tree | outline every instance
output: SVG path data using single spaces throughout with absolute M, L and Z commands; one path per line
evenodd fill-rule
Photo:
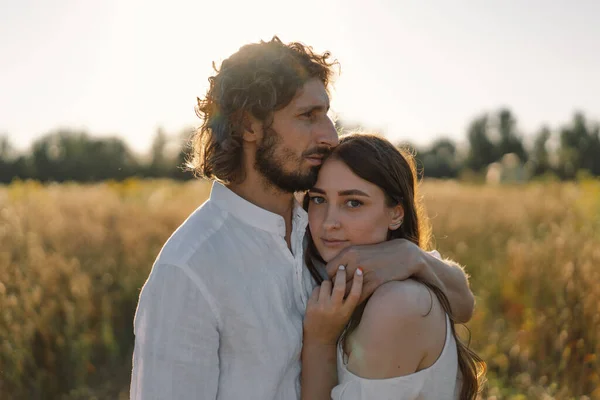
M 428 150 L 418 153 L 418 157 L 422 162 L 425 177 L 442 178 L 456 178 L 460 169 L 459 161 L 457 159 L 457 152 L 456 145 L 450 139 L 442 138 L 435 141 Z
M 167 136 L 162 128 L 158 128 L 151 147 L 151 156 L 149 168 L 148 175 L 152 177 L 163 177 L 167 175 L 168 164 L 169 164 L 166 158 L 165 150 L 168 142 Z
M 10 142 L 9 138 L 5 135 L 0 135 L 0 183 L 9 183 L 17 173 L 14 162 L 15 156 L 15 152 L 14 148 Z
M 496 118 L 498 126 L 499 138 L 497 154 L 499 158 L 506 154 L 512 153 L 518 156 L 521 162 L 526 162 L 528 157 L 525 148 L 523 144 L 521 135 L 516 131 L 517 122 L 509 109 L 502 109 L 498 111 Z
M 478 172 L 482 170 L 492 163 L 500 160 L 504 155 L 511 154 L 516 155 L 521 163 L 527 161 L 528 155 L 523 143 L 522 136 L 518 133 L 517 126 L 517 122 L 511 111 L 507 109 L 501 109 L 491 115 L 484 114 L 473 121 L 469 127 L 467 134 L 470 147 L 467 157 L 466 166 L 473 170 Z
M 470 125 L 467 133 L 469 145 L 469 150 L 466 161 L 466 166 L 473 170 L 478 172 L 481 171 L 490 164 L 498 160 L 497 152 L 494 144 L 488 136 L 488 114 L 483 114 L 483 115 L 475 119 Z
M 558 154 L 559 162 L 559 171 L 562 177 L 568 179 L 573 179 L 581 168 L 587 170 L 594 175 L 600 175 L 600 125 L 588 123 L 583 113 L 577 112 L 574 116 L 571 124 L 560 129 L 560 146 Z
M 115 137 L 103 139 L 92 139 L 86 132 L 66 130 L 61 130 L 49 134 L 34 142 L 32 149 L 32 161 L 35 171 L 35 177 L 42 181 L 96 181 L 106 179 L 122 179 L 136 173 L 137 162 L 123 141 Z
M 535 137 L 531 154 L 531 173 L 535 176 L 542 175 L 551 170 L 550 159 L 547 147 L 547 143 L 551 136 L 551 132 L 548 127 L 544 126 L 540 130 Z

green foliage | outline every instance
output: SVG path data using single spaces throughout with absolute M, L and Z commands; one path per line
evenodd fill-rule
M 468 131 L 469 151 L 466 162 L 467 167 L 475 171 L 480 171 L 486 167 L 491 163 L 497 161 L 497 152 L 494 145 L 489 137 L 487 130 L 488 124 L 488 115 L 484 115 L 477 118 L 470 124 Z
M 83 132 L 61 130 L 50 134 L 34 142 L 32 149 L 32 163 L 37 175 L 36 179 L 43 181 L 76 181 L 85 182 L 109 179 L 122 179 L 131 176 L 137 166 L 137 162 L 122 140 L 117 138 L 93 139 L 87 133 Z
M 515 154 L 522 163 L 528 160 L 528 154 L 523 143 L 521 135 L 516 131 L 517 121 L 509 110 L 505 109 L 501 109 L 497 112 L 492 114 L 484 114 L 473 121 L 468 130 L 469 151 L 466 161 L 466 166 L 475 171 L 482 171 L 489 165 L 500 160 L 504 155 L 511 154 Z
M 576 179 L 578 171 L 583 169 L 595 176 L 600 176 L 600 123 L 589 122 L 582 113 L 575 113 L 572 122 L 556 131 L 544 126 L 536 133 L 530 148 L 526 146 L 515 116 L 509 109 L 503 108 L 492 112 L 486 112 L 476 117 L 470 124 L 466 133 L 467 147 L 463 148 L 448 138 L 439 138 L 429 146 L 422 148 L 414 147 L 421 172 L 425 177 L 447 179 L 476 176 L 478 180 L 485 181 L 488 170 L 493 163 L 496 168 L 511 169 L 513 173 L 501 174 L 525 178 L 553 174 L 564 180 Z M 149 154 L 145 157 L 134 155 L 120 138 L 95 138 L 82 131 L 64 130 L 52 132 L 33 143 L 29 153 L 17 154 L 6 136 L 0 136 L 0 183 L 8 183 L 15 179 L 33 179 L 41 181 L 66 181 L 93 182 L 107 179 L 122 180 L 129 177 L 191 179 L 194 175 L 184 169 L 185 161 L 190 151 L 189 140 L 193 131 L 187 128 L 177 135 L 170 135 L 159 128 L 155 134 Z M 345 126 L 341 120 L 336 120 L 336 128 L 340 134 L 352 130 L 365 130 L 359 126 Z M 507 166 L 506 160 L 518 160 L 519 166 Z M 557 149 L 549 149 L 549 143 L 558 142 Z
M 73 181 L 80 182 L 95 182 L 105 180 L 122 180 L 133 176 L 156 178 L 190 179 L 192 175 L 183 171 L 182 166 L 188 150 L 184 145 L 190 134 L 189 130 L 184 131 L 177 141 L 175 149 L 169 147 L 171 140 L 162 130 L 158 131 L 152 146 L 150 159 L 146 161 L 136 155 L 130 150 L 122 139 L 116 137 L 96 138 L 83 131 L 61 130 L 47 134 L 33 143 L 29 154 L 16 156 L 7 137 L 0 137 L 0 183 L 9 183 L 15 179 L 33 179 L 44 182 L 52 181 L 57 182 Z
M 536 135 L 534 139 L 533 148 L 531 152 L 530 168 L 532 176 L 539 176 L 551 172 L 552 170 L 549 152 L 547 146 L 548 141 L 551 136 L 551 132 L 549 128 L 544 126 L 540 130 Z
M 427 177 L 438 178 L 457 178 L 461 167 L 457 152 L 456 146 L 450 139 L 442 138 L 435 141 L 428 150 L 422 151 L 417 155 L 422 162 L 423 169 Z
M 575 178 L 578 170 L 585 169 L 589 171 L 592 175 L 600 176 L 600 123 L 592 124 L 587 121 L 584 115 L 576 112 L 570 125 L 563 127 L 560 131 L 560 142 L 561 146 L 558 154 L 559 158 L 559 171 L 562 177 L 567 179 L 571 179 Z

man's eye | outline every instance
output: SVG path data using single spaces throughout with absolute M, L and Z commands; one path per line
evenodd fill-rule
M 364 204 L 363 203 L 363 202 L 359 200 L 348 200 L 346 203 L 346 205 L 350 208 L 357 208 Z
M 311 111 L 301 114 L 302 117 L 307 118 L 312 118 L 314 116 L 314 112 L 312 111 Z
M 325 202 L 325 199 L 321 196 L 312 196 L 311 198 L 310 196 L 310 201 L 311 201 L 315 204 L 321 204 Z

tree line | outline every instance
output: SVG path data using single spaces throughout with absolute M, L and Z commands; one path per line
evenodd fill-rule
M 416 156 L 420 171 L 426 177 L 448 179 L 485 176 L 493 165 L 500 166 L 509 155 L 513 163 L 520 168 L 525 179 L 543 176 L 550 176 L 564 180 L 574 179 L 581 173 L 600 177 L 600 123 L 589 119 L 581 112 L 575 113 L 570 121 L 559 127 L 542 126 L 536 133 L 526 135 L 519 130 L 516 117 L 509 109 L 503 108 L 498 110 L 483 113 L 472 120 L 466 132 L 466 144 L 460 145 L 442 136 L 426 147 L 413 146 L 409 143 L 397 144 L 412 149 Z M 0 183 L 9 183 L 14 179 L 62 182 L 66 181 L 91 182 L 111 179 L 120 180 L 131 177 L 146 178 L 169 178 L 181 180 L 193 178 L 193 174 L 183 167 L 190 149 L 188 141 L 194 130 L 185 129 L 175 135 L 169 135 L 159 128 L 155 134 L 149 154 L 140 156 L 133 153 L 120 137 L 98 138 L 84 131 L 61 129 L 47 134 L 35 141 L 26 152 L 17 153 L 6 135 L 0 136 Z M 349 129 L 341 121 L 337 123 L 338 129 Z
M 421 163 L 425 176 L 441 178 L 456 178 L 473 173 L 484 174 L 491 165 L 503 162 L 509 154 L 522 169 L 524 177 L 529 178 L 544 176 L 551 176 L 564 180 L 574 179 L 581 173 L 594 176 L 600 176 L 600 122 L 589 120 L 582 112 L 576 112 L 568 123 L 554 129 L 548 126 L 542 126 L 536 133 L 525 135 L 519 131 L 516 118 L 509 109 L 501 109 L 494 112 L 482 114 L 470 122 L 466 133 L 467 147 L 462 149 L 449 139 L 442 138 L 437 140 L 428 148 L 417 151 L 417 157 Z

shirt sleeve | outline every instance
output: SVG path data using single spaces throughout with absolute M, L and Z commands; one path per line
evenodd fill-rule
M 216 399 L 218 389 L 219 369 L 219 360 L 218 356 L 219 340 L 216 315 L 191 272 L 181 267 L 169 265 L 155 265 L 152 272 L 141 293 L 134 322 L 135 341 L 130 396 L 130 400 L 187 399 L 197 398 L 208 399 Z
M 440 253 L 436 250 L 432 250 L 427 252 L 429 253 L 429 254 L 436 258 L 440 260 L 442 260 L 442 257 Z

